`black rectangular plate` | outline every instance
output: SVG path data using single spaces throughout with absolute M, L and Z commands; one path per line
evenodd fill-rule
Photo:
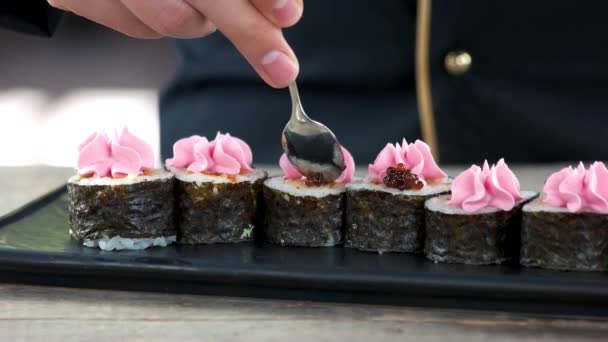
M 257 242 L 253 243 L 191 246 L 177 245 L 140 251 L 107 252 L 83 247 L 79 242 L 69 239 L 67 218 L 67 193 L 61 189 L 0 220 L 0 281 L 80 287 L 227 295 L 404 305 L 414 305 L 531 312 L 553 314 L 608 315 L 608 275 L 603 272 L 564 272 L 522 268 L 517 265 L 481 266 L 434 264 L 423 257 L 407 254 L 376 254 L 341 248 L 304 248 L 282 247 Z

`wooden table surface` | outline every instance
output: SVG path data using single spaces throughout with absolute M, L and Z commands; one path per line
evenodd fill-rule
M 238 340 L 261 341 L 434 341 L 508 341 L 512 340 L 541 341 L 608 340 L 608 321 L 597 318 L 572 318 L 510 313 L 386 306 L 342 304 L 299 301 L 251 299 L 206 296 L 76 289 L 5 284 L 0 284 L 0 339 L 8 341 L 48 341 L 127 340 L 164 341 L 170 339 L 185 341 L 231 341 Z M 0 216 L 17 208 L 33 198 L 60 185 L 72 172 L 68 169 L 38 167 L 0 168 Z M 556 166 L 514 166 L 524 189 L 539 189 L 545 177 Z M 449 168 L 451 174 L 462 168 Z

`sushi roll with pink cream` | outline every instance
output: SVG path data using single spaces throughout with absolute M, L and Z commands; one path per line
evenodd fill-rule
M 172 174 L 161 169 L 154 169 L 154 153 L 149 145 L 125 128 L 120 132 L 97 132 L 88 137 L 79 147 L 77 166 L 77 175 L 68 180 L 70 235 L 88 247 L 98 247 L 105 250 L 142 249 L 151 246 L 166 246 L 176 240 L 176 230 L 174 218 L 174 180 Z
M 451 185 L 451 194 L 429 199 L 426 203 L 426 234 L 425 253 L 427 258 L 436 262 L 475 264 L 498 264 L 510 259 L 517 259 L 519 255 L 520 239 L 521 211 L 522 207 L 537 196 L 536 192 L 521 191 L 518 180 L 502 158 L 496 165 L 489 166 L 486 161 L 482 168 L 474 165 L 456 177 Z
M 173 158 L 166 161 L 167 168 L 174 174 L 177 180 L 178 216 L 178 242 L 188 244 L 232 243 L 253 240 L 258 213 L 262 183 L 266 176 L 266 172 L 252 168 L 253 156 L 250 148 L 244 141 L 229 134 L 222 134 L 218 132 L 214 140 L 210 141 L 206 137 L 194 136 L 178 140 L 173 147 Z
M 608 170 L 603 162 L 594 162 L 587 170 L 582 162 L 576 168 L 567 167 L 551 175 L 545 183 L 542 197 L 524 206 L 521 239 L 522 243 L 520 263 L 525 266 L 564 270 L 608 271 Z
M 367 178 L 347 184 L 346 235 L 346 247 L 356 248 L 360 250 L 380 252 L 422 252 L 425 238 L 425 215 L 424 204 L 429 198 L 448 193 L 450 188 L 450 180 L 436 163 L 427 144 L 419 140 L 409 144 L 403 139 L 402 144 L 387 144 L 378 155 L 373 164 L 369 165 Z
M 271 177 L 264 182 L 264 196 L 266 209 L 264 234 L 266 240 L 274 244 L 311 247 L 328 247 L 343 243 L 343 220 L 345 204 L 345 185 L 353 179 L 355 168 L 354 160 L 348 151 L 342 147 L 346 168 L 335 182 L 327 184 L 321 184 L 319 178 L 306 178 L 291 164 L 284 154 L 280 159 L 280 166 L 283 172 L 283 176 Z

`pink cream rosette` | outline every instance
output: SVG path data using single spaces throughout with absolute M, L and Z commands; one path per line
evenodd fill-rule
M 543 190 L 545 195 L 544 202 L 550 206 L 567 208 L 571 212 L 580 212 L 585 210 L 595 212 L 604 213 L 608 213 L 608 171 L 603 162 L 595 162 L 586 170 L 582 162 L 575 168 L 571 167 L 567 167 L 553 174 L 547 179 Z
M 382 181 L 386 175 L 386 172 L 389 167 L 394 167 L 399 164 L 404 164 L 407 169 L 418 176 L 421 180 L 425 182 L 444 179 L 446 175 L 438 166 L 435 161 L 427 144 L 419 140 L 409 144 L 404 138 L 401 144 L 387 144 L 377 156 L 373 164 L 370 164 L 368 168 L 368 178 L 375 180 Z
M 154 168 L 154 154 L 150 145 L 134 135 L 125 127 L 119 134 L 114 132 L 111 137 L 107 132 L 96 132 L 89 136 L 78 148 L 77 171 L 79 175 L 83 176 L 106 177 L 112 177 L 116 178 L 131 175 L 142 175 L 145 171 Z
M 506 164 L 502 158 L 498 163 L 490 167 L 486 160 L 482 168 L 476 165 L 471 166 L 469 169 L 463 172 L 454 179 L 451 188 L 451 198 L 449 204 L 460 207 L 467 212 L 475 212 L 485 208 L 497 208 L 506 211 L 510 210 L 522 199 L 519 182 L 516 177 Z
M 173 158 L 167 159 L 166 164 L 171 167 L 185 169 L 191 172 L 234 175 L 251 172 L 253 170 L 252 165 L 252 152 L 249 146 L 244 141 L 229 134 L 222 134 L 218 132 L 214 140 L 210 141 L 207 138 L 196 135 L 178 140 L 173 147 Z

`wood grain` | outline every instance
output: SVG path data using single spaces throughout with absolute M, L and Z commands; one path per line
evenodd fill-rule
M 17 209 L 32 200 L 60 186 L 66 182 L 69 176 L 73 174 L 73 170 L 69 168 L 61 168 L 41 166 L 27 166 L 25 167 L 0 167 L 0 217 Z
M 337 341 L 402 341 L 406 338 L 418 341 L 446 340 L 453 341 L 505 341 L 515 339 L 529 341 L 605 340 L 608 324 L 604 320 L 552 318 L 491 312 L 485 312 L 309 302 L 297 301 L 245 299 L 234 298 L 77 289 L 2 284 L 0 288 L 0 327 L 3 339 L 43 340 L 87 340 L 87 335 L 96 340 L 130 340 L 163 341 L 169 338 L 185 341 L 204 340 L 229 341 L 243 339 L 254 341 Z

